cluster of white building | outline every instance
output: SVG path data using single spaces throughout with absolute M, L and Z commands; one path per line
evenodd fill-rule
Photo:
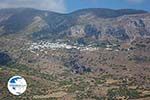
M 40 51 L 44 51 L 46 49 L 50 49 L 54 50 L 59 49 L 69 49 L 67 50 L 72 49 L 76 49 L 82 51 L 87 51 L 85 50 L 90 51 L 94 51 L 98 49 L 99 48 L 88 46 L 81 46 L 73 45 L 69 45 L 65 43 L 57 42 L 53 43 L 55 42 L 43 41 L 42 41 L 40 42 L 30 43 L 30 46 L 28 50 L 32 51 L 36 51 L 36 50 Z

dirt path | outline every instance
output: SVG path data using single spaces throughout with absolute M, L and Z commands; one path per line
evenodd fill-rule
M 58 91 L 60 92 L 51 93 L 53 94 L 43 95 L 37 95 L 32 97 L 35 99 L 43 99 L 56 97 L 54 98 L 60 98 L 66 95 L 67 95 L 67 93 L 62 91 Z

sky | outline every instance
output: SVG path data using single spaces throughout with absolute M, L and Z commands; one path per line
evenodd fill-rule
M 0 0 L 0 8 L 16 8 L 21 7 L 34 8 L 44 10 L 48 10 L 63 13 L 67 13 L 72 12 L 79 9 L 88 8 L 104 8 L 119 9 L 123 9 L 127 8 L 136 9 L 146 10 L 150 12 L 150 0 Z

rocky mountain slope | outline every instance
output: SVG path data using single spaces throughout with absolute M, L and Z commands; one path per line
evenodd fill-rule
M 16 33 L 20 34 L 24 34 L 28 37 L 32 38 L 33 39 L 52 39 L 50 38 L 56 39 L 73 38 L 78 39 L 82 38 L 86 39 L 107 40 L 126 41 L 130 40 L 131 41 L 136 37 L 145 37 L 150 36 L 150 15 L 148 12 L 140 10 L 125 9 L 117 10 L 108 9 L 96 8 L 79 10 L 68 14 L 61 14 L 53 12 L 47 11 L 43 11 L 34 9 L 26 8 L 21 8 L 17 9 L 1 9 L 0 12 L 0 35 L 12 34 Z
M 17 9 L 1 9 L 0 12 L 0 100 L 150 100 L 150 24 L 150 13 L 145 11 L 126 9 L 121 10 L 101 9 L 86 9 L 80 10 L 67 14 L 63 14 L 47 11 L 43 11 L 27 8 L 21 8 Z M 19 75 L 24 77 L 28 84 L 26 92 L 20 96 L 14 96 L 8 92 L 7 85 L 8 79 L 15 75 Z

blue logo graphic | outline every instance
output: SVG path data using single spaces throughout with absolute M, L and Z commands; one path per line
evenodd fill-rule
M 9 91 L 14 95 L 20 95 L 26 91 L 27 85 L 27 84 L 24 78 L 20 76 L 14 76 L 11 78 L 10 79 L 8 82 L 8 86 L 7 86 Z

